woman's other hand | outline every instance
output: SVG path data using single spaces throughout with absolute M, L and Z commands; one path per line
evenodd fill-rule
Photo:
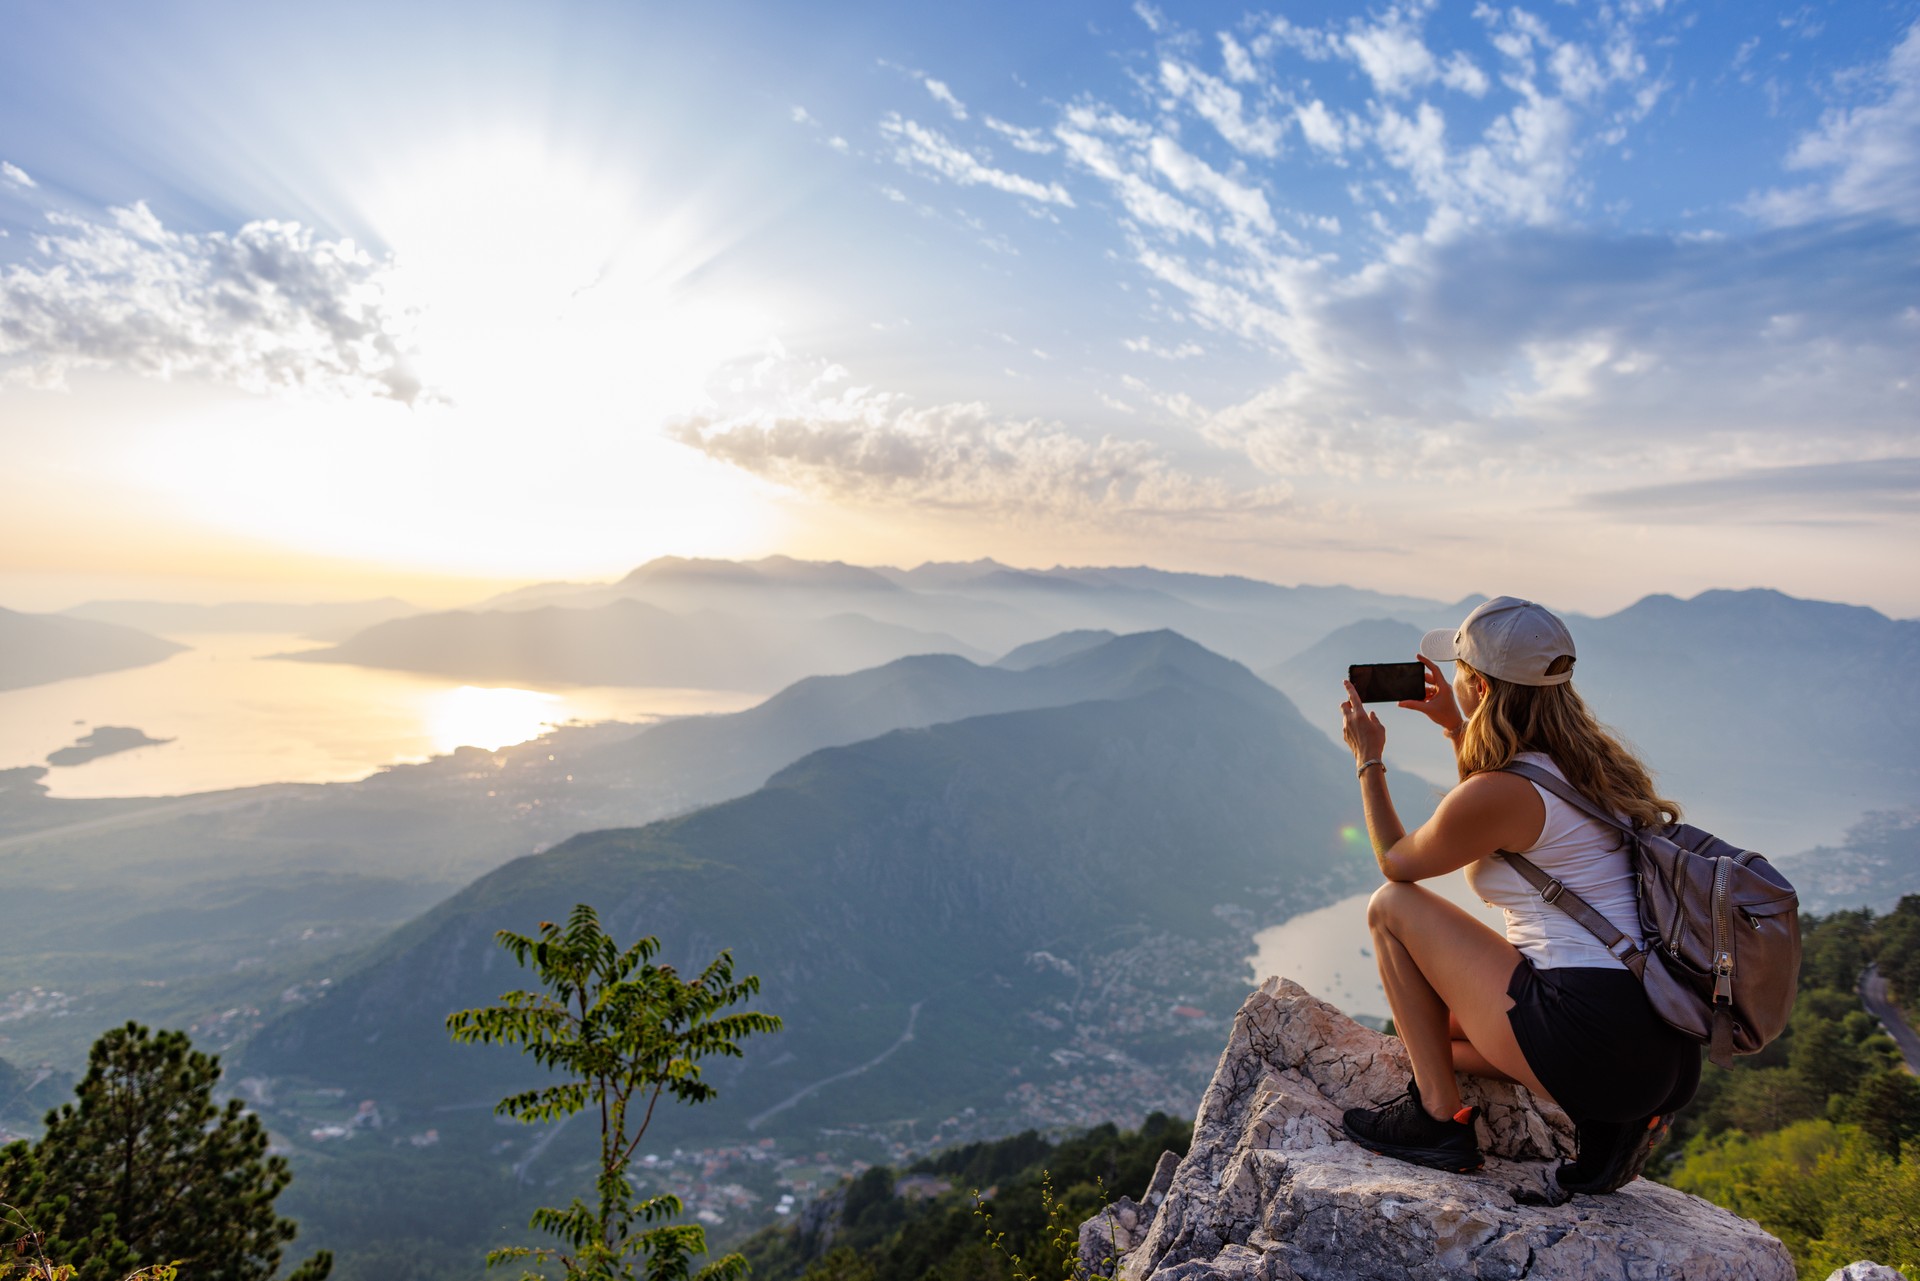
M 1426 697 L 1422 700 L 1405 700 L 1398 703 L 1398 707 L 1423 713 L 1450 736 L 1458 732 L 1464 721 L 1459 709 L 1450 683 L 1433 661 L 1422 655 L 1418 657 L 1426 671 Z
M 1341 705 L 1344 741 L 1354 753 L 1356 765 L 1382 757 L 1386 738 L 1386 729 L 1377 715 L 1366 710 L 1356 688 L 1350 680 L 1344 683 L 1348 698 Z

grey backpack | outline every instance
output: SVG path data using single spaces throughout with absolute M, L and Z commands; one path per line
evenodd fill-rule
M 1591 818 L 1622 833 L 1636 881 L 1636 895 L 1646 948 L 1639 948 L 1595 908 L 1519 853 L 1500 852 L 1546 901 L 1560 908 L 1592 932 L 1643 984 L 1655 1011 L 1669 1024 L 1710 1047 L 1709 1057 L 1721 1067 L 1731 1067 L 1732 1055 L 1756 1053 L 1785 1029 L 1794 1004 L 1801 953 L 1797 892 L 1764 856 L 1737 848 L 1698 828 L 1676 823 L 1657 830 L 1632 825 L 1606 812 L 1558 776 L 1531 763 L 1515 761 L 1504 768 L 1541 786 Z

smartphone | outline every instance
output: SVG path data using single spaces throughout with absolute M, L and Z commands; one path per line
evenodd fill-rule
M 1363 703 L 1413 701 L 1423 701 L 1426 696 L 1426 674 L 1423 665 L 1416 661 L 1350 665 L 1347 677 L 1356 688 Z

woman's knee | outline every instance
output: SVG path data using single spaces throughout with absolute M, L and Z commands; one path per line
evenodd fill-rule
M 1396 926 L 1403 918 L 1405 908 L 1411 898 L 1425 892 L 1413 883 L 1388 881 L 1379 887 L 1369 899 L 1367 911 L 1367 923 L 1370 930 L 1394 932 Z

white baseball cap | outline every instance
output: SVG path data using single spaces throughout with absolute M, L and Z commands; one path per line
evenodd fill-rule
M 1548 668 L 1558 657 L 1576 655 L 1572 638 L 1564 623 L 1540 604 L 1502 595 L 1487 601 L 1474 610 L 1457 629 L 1440 628 L 1426 633 L 1417 652 L 1436 662 L 1466 661 L 1474 670 L 1505 681 L 1532 686 L 1558 685 L 1571 680 L 1572 670 L 1549 675 Z

